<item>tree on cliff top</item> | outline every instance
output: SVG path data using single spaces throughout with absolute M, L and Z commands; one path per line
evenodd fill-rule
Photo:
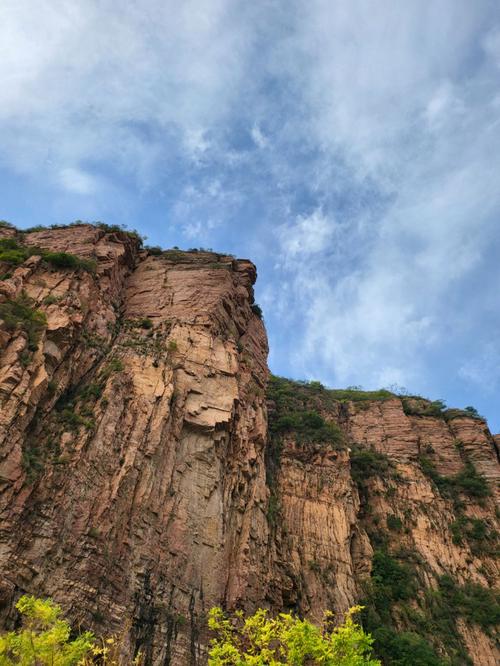
M 226 617 L 220 608 L 211 609 L 209 617 L 209 628 L 216 633 L 212 640 L 209 655 L 209 666 L 279 666 L 285 664 L 292 666 L 380 666 L 380 661 L 371 658 L 372 638 L 354 621 L 353 616 L 361 607 L 351 608 L 342 625 L 332 629 L 318 627 L 309 622 L 284 613 L 275 618 L 269 618 L 266 610 L 259 609 L 255 614 L 247 618 L 239 611 L 231 618 Z M 325 616 L 326 625 L 330 624 L 331 614 Z

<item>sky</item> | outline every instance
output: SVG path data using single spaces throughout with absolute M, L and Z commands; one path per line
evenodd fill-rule
M 241 0 L 85 0 L 2 0 L 0 9 L 0 216 L 21 228 L 38 224 L 66 223 L 78 219 L 128 225 L 147 236 L 149 245 L 211 248 L 254 260 L 259 270 L 255 297 L 262 307 L 269 336 L 271 371 L 288 377 L 319 380 L 329 386 L 398 387 L 460 407 L 472 405 L 487 417 L 494 433 L 500 431 L 500 4 L 495 0 L 263 0 L 254 3 Z

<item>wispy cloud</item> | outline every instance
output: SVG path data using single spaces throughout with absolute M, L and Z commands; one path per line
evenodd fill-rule
M 124 201 L 154 213 L 160 242 L 167 231 L 180 242 L 232 249 L 258 260 L 261 277 L 260 291 L 271 339 L 273 367 L 292 375 L 318 376 L 328 383 L 378 385 L 396 382 L 418 390 L 435 385 L 440 393 L 456 391 L 457 384 L 478 388 L 477 376 L 496 377 L 485 360 L 500 352 L 500 344 L 489 334 L 500 322 L 492 285 L 498 284 L 500 193 L 497 183 L 500 169 L 500 8 L 488 0 L 445 0 L 396 4 L 390 0 L 357 0 L 244 3 L 220 0 L 122 2 L 119 13 L 111 0 L 86 2 L 7 0 L 0 5 L 2 103 L 0 107 L 0 168 L 48 192 L 46 201 L 79 212 L 107 195 L 117 199 L 105 209 L 122 215 Z

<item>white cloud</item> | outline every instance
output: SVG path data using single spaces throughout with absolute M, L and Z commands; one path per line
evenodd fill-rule
M 230 0 L 210 0 L 122 2 L 119 13 L 111 0 L 76 3 L 65 0 L 5 0 L 0 6 L 2 100 L 0 106 L 0 164 L 9 170 L 58 183 L 64 194 L 91 195 L 103 185 L 89 165 L 96 164 L 111 184 L 114 172 L 125 176 L 139 194 L 161 185 L 173 200 L 168 211 L 170 225 L 208 245 L 225 242 L 229 225 L 249 247 L 257 247 L 273 267 L 263 297 L 279 318 L 297 313 L 296 374 L 314 374 L 338 383 L 357 384 L 418 383 L 429 370 L 427 354 L 466 328 L 465 320 L 481 320 L 483 306 L 471 300 L 459 307 L 449 305 L 480 269 L 496 237 L 500 208 L 500 107 L 498 85 L 500 58 L 500 13 L 494 2 L 461 0 L 403 3 L 361 0 L 298 0 L 288 3 L 235 3 Z M 498 267 L 484 280 L 499 281 Z
M 317 209 L 307 216 L 298 216 L 294 222 L 285 224 L 278 227 L 277 232 L 282 252 L 285 259 L 292 259 L 298 256 L 303 257 L 319 253 L 327 249 L 332 241 L 335 229 L 335 225 L 334 221 L 325 216 L 321 209 Z
M 245 13 L 235 15 L 228 0 L 190 0 L 182 3 L 151 0 L 138 6 L 135 2 L 124 1 L 117 12 L 115 2 L 93 0 L 78 4 L 65 0 L 45 0 L 35 5 L 27 0 L 7 0 L 0 5 L 0 21 L 2 100 L 0 107 L 0 160 L 16 171 L 35 174 L 43 167 L 57 172 L 89 160 L 105 162 L 115 170 L 130 174 L 141 182 L 157 181 L 159 164 L 176 160 L 178 151 L 198 160 L 211 147 L 206 135 L 206 129 L 223 122 L 230 110 L 246 65 L 246 54 L 252 34 L 245 26 Z
M 261 149 L 265 148 L 268 144 L 268 138 L 264 134 L 258 125 L 254 125 L 251 130 L 251 135 L 253 140 L 257 147 Z
M 99 183 L 95 177 L 78 168 L 65 168 L 59 173 L 60 182 L 67 191 L 83 195 L 87 195 L 94 194 L 99 188 Z

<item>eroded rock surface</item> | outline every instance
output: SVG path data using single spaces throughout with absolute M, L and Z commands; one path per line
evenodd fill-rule
M 498 562 L 492 550 L 479 552 L 466 538 L 459 543 L 450 526 L 457 521 L 457 506 L 421 468 L 424 456 L 439 477 L 456 477 L 471 462 L 495 494 L 499 489 L 498 442 L 481 419 L 462 417 L 451 420 L 405 414 L 400 398 L 356 403 L 348 400 L 317 404 L 324 419 L 341 427 L 346 445 L 300 442 L 291 431 L 273 443 L 267 431 L 267 341 L 263 323 L 252 309 L 256 270 L 251 262 L 209 252 L 146 252 L 133 235 L 82 225 L 27 234 L 21 242 L 55 252 L 68 252 L 96 262 L 96 271 L 56 267 L 35 254 L 14 268 L 1 267 L 0 304 L 22 300 L 47 317 L 34 345 L 25 325 L 0 324 L 0 617 L 4 627 L 13 626 L 15 601 L 23 592 L 53 596 L 76 623 L 102 633 L 124 630 L 130 655 L 140 650 L 150 664 L 204 664 L 206 660 L 206 612 L 216 603 L 228 608 L 294 610 L 319 621 L 327 608 L 340 615 L 365 595 L 378 533 L 392 552 L 409 552 L 417 561 L 421 584 L 433 589 L 440 575 L 451 574 L 459 585 L 471 580 L 491 589 L 498 581 Z M 497 663 L 498 652 L 492 635 L 461 619 L 457 630 L 476 665 Z M 391 472 L 386 475 L 369 475 L 361 482 L 353 472 L 353 451 L 368 450 L 386 456 Z M 459 514 L 497 528 L 494 493 L 466 503 Z M 402 525 L 392 533 L 385 525 L 388 515 Z M 395 613 L 396 628 L 408 628 L 406 620 Z M 3 237 L 17 237 L 13 229 L 0 229 Z

